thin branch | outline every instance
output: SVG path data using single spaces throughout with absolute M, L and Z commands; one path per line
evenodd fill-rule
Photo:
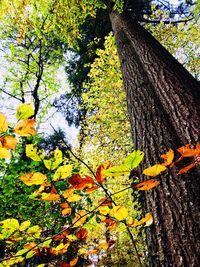
M 23 103 L 23 99 L 21 99 L 17 97 L 16 96 L 11 94 L 4 90 L 5 89 L 0 88 L 1 91 L 6 94 L 13 98 L 14 98 Z

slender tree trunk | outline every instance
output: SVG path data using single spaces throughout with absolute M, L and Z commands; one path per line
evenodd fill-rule
M 117 44 L 118 51 L 126 94 L 135 147 L 145 152 L 145 159 L 142 167 L 145 168 L 154 164 L 160 162 L 160 155 L 168 151 L 170 148 L 175 150 L 179 147 L 188 143 L 195 144 L 199 141 L 200 135 L 200 89 L 196 80 L 185 70 L 181 64 L 177 62 L 168 51 L 140 25 L 127 14 L 119 14 L 112 12 L 110 17 Z M 181 175 L 177 175 L 177 170 L 171 169 L 165 174 L 159 175 L 160 185 L 155 189 L 148 191 L 145 196 L 144 208 L 145 212 L 151 212 L 154 218 L 154 224 L 148 229 L 147 240 L 149 251 L 149 258 L 150 266 L 175 266 L 179 267 L 200 266 L 200 175 L 197 169 L 195 169 L 186 174 Z

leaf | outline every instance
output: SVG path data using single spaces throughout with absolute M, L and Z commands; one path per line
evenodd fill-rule
M 133 188 L 135 188 L 139 190 L 148 190 L 153 188 L 160 184 L 160 182 L 153 179 L 148 179 L 150 180 L 147 180 L 143 182 L 138 183 L 134 185 L 133 184 Z
M 110 210 L 108 206 L 101 206 L 97 209 L 99 209 L 100 214 L 105 215 L 109 214 L 110 212 Z
M 139 150 L 136 150 L 134 151 L 126 157 L 124 161 L 124 165 L 130 166 L 128 167 L 131 169 L 135 169 L 140 163 L 143 160 L 144 154 L 145 153 Z
M 36 173 L 27 173 L 20 177 L 19 179 L 23 181 L 25 184 L 29 186 L 34 185 L 39 185 L 45 182 L 46 180 L 47 182 L 47 178 L 46 175 L 43 174 L 39 172 L 34 172 Z
M 74 190 L 73 188 L 70 188 L 68 189 L 64 192 L 62 196 L 65 198 L 67 198 L 73 194 Z
M 174 158 L 174 152 L 171 148 L 166 154 L 162 154 L 161 157 L 162 158 L 166 161 L 165 162 L 161 164 L 164 166 L 167 166 L 171 164 Z
M 68 179 L 68 182 L 76 189 L 83 190 L 81 189 L 89 188 L 93 187 L 94 183 L 94 182 L 93 178 L 89 177 L 90 176 L 86 176 L 82 178 L 81 178 L 79 174 L 74 174 L 73 176 Z
M 107 224 L 107 228 L 111 230 L 112 229 L 116 228 L 117 224 L 116 221 L 110 218 L 108 218 L 102 221 L 102 222 Z
M 61 179 L 64 179 L 71 175 L 73 167 L 73 165 L 67 164 L 69 165 L 65 165 L 58 168 L 55 173 L 53 179 L 55 181 L 57 181 Z
M 6 148 L 4 148 L 0 147 L 0 158 L 10 158 L 11 156 L 11 155 L 10 151 Z
M 22 222 L 19 228 L 19 231 L 23 232 L 24 231 L 30 226 L 31 222 L 29 221 L 25 221 L 23 222 Z
M 26 156 L 32 159 L 32 160 L 40 162 L 44 157 L 44 151 L 42 150 L 37 150 L 39 149 L 32 144 L 27 144 L 26 147 Z
M 96 178 L 97 182 L 102 183 L 104 182 L 102 181 L 104 181 L 106 177 L 103 173 L 103 170 L 105 170 L 109 168 L 111 164 L 110 165 L 110 161 L 106 161 L 105 163 L 98 166 L 96 174 Z
M 109 246 L 108 243 L 104 242 L 105 243 L 100 243 L 98 247 L 100 250 L 107 250 Z
M 81 241 L 86 239 L 88 234 L 87 230 L 84 228 L 82 228 L 75 233 L 75 234 L 78 239 L 81 240 Z
M 113 217 L 120 221 L 125 220 L 128 215 L 128 211 L 125 207 L 121 206 L 114 206 L 112 211 L 111 213 Z
M 28 259 L 32 257 L 36 254 L 36 251 L 32 251 L 34 250 L 30 251 L 26 254 L 26 259 Z
M 17 230 L 19 229 L 19 224 L 18 220 L 14 219 L 7 219 L 2 221 L 1 220 L 0 224 L 2 224 L 2 228 L 6 229 Z
M 71 227 L 75 227 L 82 226 L 85 222 L 87 218 L 87 217 L 86 213 L 87 214 L 85 210 L 82 210 L 78 212 L 75 216 L 75 219 L 74 217 L 72 224 L 74 225 Z
M 6 131 L 7 131 L 8 127 L 8 125 L 6 117 L 3 113 L 0 112 L 0 133 Z
M 71 208 L 69 207 L 70 208 L 66 208 L 61 211 L 61 212 L 63 216 L 67 215 L 71 213 Z
M 78 257 L 77 257 L 73 259 L 72 259 L 69 264 L 69 265 L 73 267 L 74 266 L 75 266 L 78 261 Z
M 70 244 L 70 242 L 65 244 L 62 243 L 58 245 L 55 249 L 56 254 L 62 254 L 66 253 L 68 248 Z
M 35 225 L 29 228 L 28 229 L 26 233 L 29 235 L 33 235 L 40 236 L 40 234 L 42 231 L 42 229 L 37 225 Z
M 0 138 L 0 142 L 1 142 L 3 147 L 6 148 L 11 149 L 15 149 L 17 144 L 17 141 L 15 137 L 11 136 L 4 136 L 6 137 L 2 137 Z
M 32 104 L 23 104 L 25 103 L 22 104 L 17 107 L 16 118 L 20 120 L 24 120 L 29 118 L 30 117 L 34 115 L 34 109 Z
M 155 176 L 159 175 L 159 174 L 167 169 L 166 167 L 160 164 L 156 164 L 152 166 L 143 170 L 143 174 L 150 176 Z
M 14 129 L 15 133 L 16 133 L 21 136 L 31 136 L 36 134 L 36 131 L 34 127 L 35 127 L 35 120 L 33 119 L 29 119 L 22 121 L 17 124 Z
M 196 166 L 196 162 L 194 162 L 181 169 L 180 170 L 178 173 L 178 174 L 182 174 L 187 172 L 189 170 L 195 166 Z
M 59 194 L 51 193 L 42 193 L 41 199 L 43 200 L 50 201 L 58 201 L 60 199 L 60 195 Z
M 79 201 L 82 197 L 80 195 L 74 194 L 70 196 L 67 198 L 68 203 L 69 202 L 75 202 Z
M 190 148 L 191 145 L 189 144 L 186 145 L 181 147 L 176 150 L 184 157 L 192 157 L 198 155 L 200 155 L 200 144 L 197 144 L 195 150 L 194 148 Z
M 128 165 L 122 165 L 118 166 L 115 166 L 110 168 L 106 170 L 103 170 L 103 175 L 108 176 L 119 176 L 126 175 L 130 173 L 130 169 Z
M 50 170 L 53 170 L 57 168 L 60 164 L 61 162 L 62 164 L 62 151 L 57 148 L 53 151 L 53 154 L 51 158 L 47 160 L 46 159 L 43 161 L 46 168 Z
M 146 226 L 150 226 L 153 222 L 153 218 L 151 214 L 149 213 L 148 212 L 145 216 L 145 217 L 138 221 L 135 221 L 135 220 L 131 218 L 128 222 L 128 226 L 134 227 L 139 226 L 145 224 Z
M 140 163 L 143 160 L 144 154 L 143 152 L 139 150 L 136 150 L 131 153 L 131 154 L 126 157 L 123 164 L 118 166 L 115 166 L 103 171 L 102 173 L 106 176 L 118 176 L 125 175 L 129 174 L 131 170 L 136 168 Z

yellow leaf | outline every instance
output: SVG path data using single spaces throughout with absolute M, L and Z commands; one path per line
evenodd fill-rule
M 125 220 L 128 215 L 128 211 L 125 207 L 121 206 L 114 206 L 111 213 L 113 217 L 115 217 L 117 220 L 122 221 L 120 220 Z
M 71 235 L 73 234 L 69 235 L 68 234 L 67 239 L 71 242 L 76 241 L 78 238 L 77 239 L 76 235 Z
M 26 156 L 30 158 L 35 161 L 42 161 L 42 160 L 44 157 L 44 151 L 42 150 L 38 150 L 38 148 L 36 148 L 33 144 L 30 144 L 26 145 Z
M 87 219 L 86 212 L 85 210 L 82 210 L 78 212 L 75 217 L 72 223 L 73 223 L 73 227 L 75 227 L 82 226 L 86 220 Z
M 166 162 L 162 163 L 163 166 L 167 166 L 171 164 L 174 158 L 174 152 L 171 148 L 166 154 L 161 155 L 161 159 L 162 157 L 165 161 Z
M 8 129 L 8 125 L 6 117 L 3 113 L 0 112 L 0 132 L 3 132 L 7 130 Z
M 32 104 L 22 104 L 18 106 L 17 109 L 16 118 L 20 120 L 24 120 L 29 118 L 30 117 L 34 115 L 34 109 Z
M 33 236 L 37 238 L 39 237 L 42 231 L 42 229 L 37 225 L 35 225 L 29 228 L 28 229 L 26 233 L 28 234 L 26 235 L 30 235 Z
M 68 246 L 69 248 L 70 243 L 67 243 L 65 244 L 62 243 L 58 245 L 53 251 L 57 254 L 62 254 L 66 252 L 67 252 Z
M 15 149 L 17 144 L 17 141 L 15 137 L 11 136 L 4 136 L 6 137 L 2 137 L 1 136 L 0 141 L 2 144 L 4 148 L 13 149 Z
M 10 158 L 11 156 L 11 154 L 9 150 L 6 149 L 8 148 L 4 148 L 0 147 L 0 158 Z
M 44 200 L 52 201 L 56 201 L 60 199 L 60 195 L 59 194 L 51 193 L 42 193 L 42 195 L 41 199 Z
M 150 226 L 153 222 L 153 218 L 151 214 L 149 213 L 148 212 L 145 216 L 145 217 L 138 221 L 135 221 L 135 220 L 131 218 L 128 222 L 128 226 L 134 227 L 139 226 L 145 224 L 146 226 Z
M 143 174 L 150 176 L 156 176 L 160 174 L 162 172 L 166 170 L 166 167 L 160 164 L 155 164 L 157 165 L 153 165 L 152 167 L 147 168 L 143 170 Z
M 100 243 L 99 245 L 99 249 L 102 250 L 107 250 L 109 246 L 108 243 L 104 242 L 106 243 Z
M 74 194 L 70 196 L 67 198 L 68 203 L 69 202 L 74 202 L 79 201 L 82 197 L 80 195 Z
M 2 221 L 1 220 L 0 224 L 2 224 L 2 227 L 5 229 L 18 230 L 19 228 L 19 224 L 18 220 L 14 219 L 7 219 Z
M 53 178 L 54 181 L 61 180 L 59 179 L 64 179 L 71 175 L 73 167 L 73 165 L 65 165 L 60 167 L 56 170 L 56 171 Z
M 100 206 L 99 209 L 100 214 L 105 215 L 109 214 L 110 210 L 111 211 L 108 206 Z
M 20 231 L 24 231 L 25 230 L 30 226 L 31 222 L 29 221 L 25 221 L 23 222 L 22 222 L 19 228 Z
M 21 122 L 20 122 L 16 125 L 14 129 L 15 133 L 16 133 L 21 136 L 31 136 L 36 134 L 36 131 L 34 127 L 35 127 L 35 120 L 33 119 L 29 119 L 25 120 Z
M 45 267 L 45 264 L 40 264 L 35 267 Z
M 45 182 L 46 180 L 47 182 L 47 178 L 46 175 L 43 174 L 39 172 L 34 172 L 36 173 L 27 173 L 20 177 L 19 179 L 23 181 L 25 184 L 29 186 L 34 185 L 39 185 Z
M 52 170 L 56 169 L 59 165 L 61 162 L 62 164 L 62 151 L 57 148 L 56 149 L 55 151 L 54 149 L 53 156 L 49 159 L 48 160 L 46 159 L 44 160 L 44 164 L 47 169 Z

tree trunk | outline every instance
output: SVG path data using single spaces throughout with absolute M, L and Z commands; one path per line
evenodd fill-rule
M 140 25 L 127 14 L 119 14 L 112 12 L 110 17 L 117 44 L 125 90 L 126 91 L 128 107 L 133 134 L 133 138 L 136 148 L 145 152 L 145 159 L 141 168 L 145 168 L 160 162 L 160 155 L 171 149 L 175 150 L 179 147 L 188 143 L 193 144 L 199 143 L 200 111 L 200 89 L 197 82 L 173 57 L 165 48 Z M 176 266 L 184 267 L 200 265 L 200 177 L 197 168 L 181 175 L 177 175 L 177 171 L 174 167 L 166 173 L 159 176 L 160 184 L 157 188 L 146 192 L 144 207 L 145 212 L 151 212 L 154 218 L 154 224 L 148 229 L 147 238 L 149 253 L 149 260 L 150 266 Z M 140 177 L 141 181 L 145 177 Z

